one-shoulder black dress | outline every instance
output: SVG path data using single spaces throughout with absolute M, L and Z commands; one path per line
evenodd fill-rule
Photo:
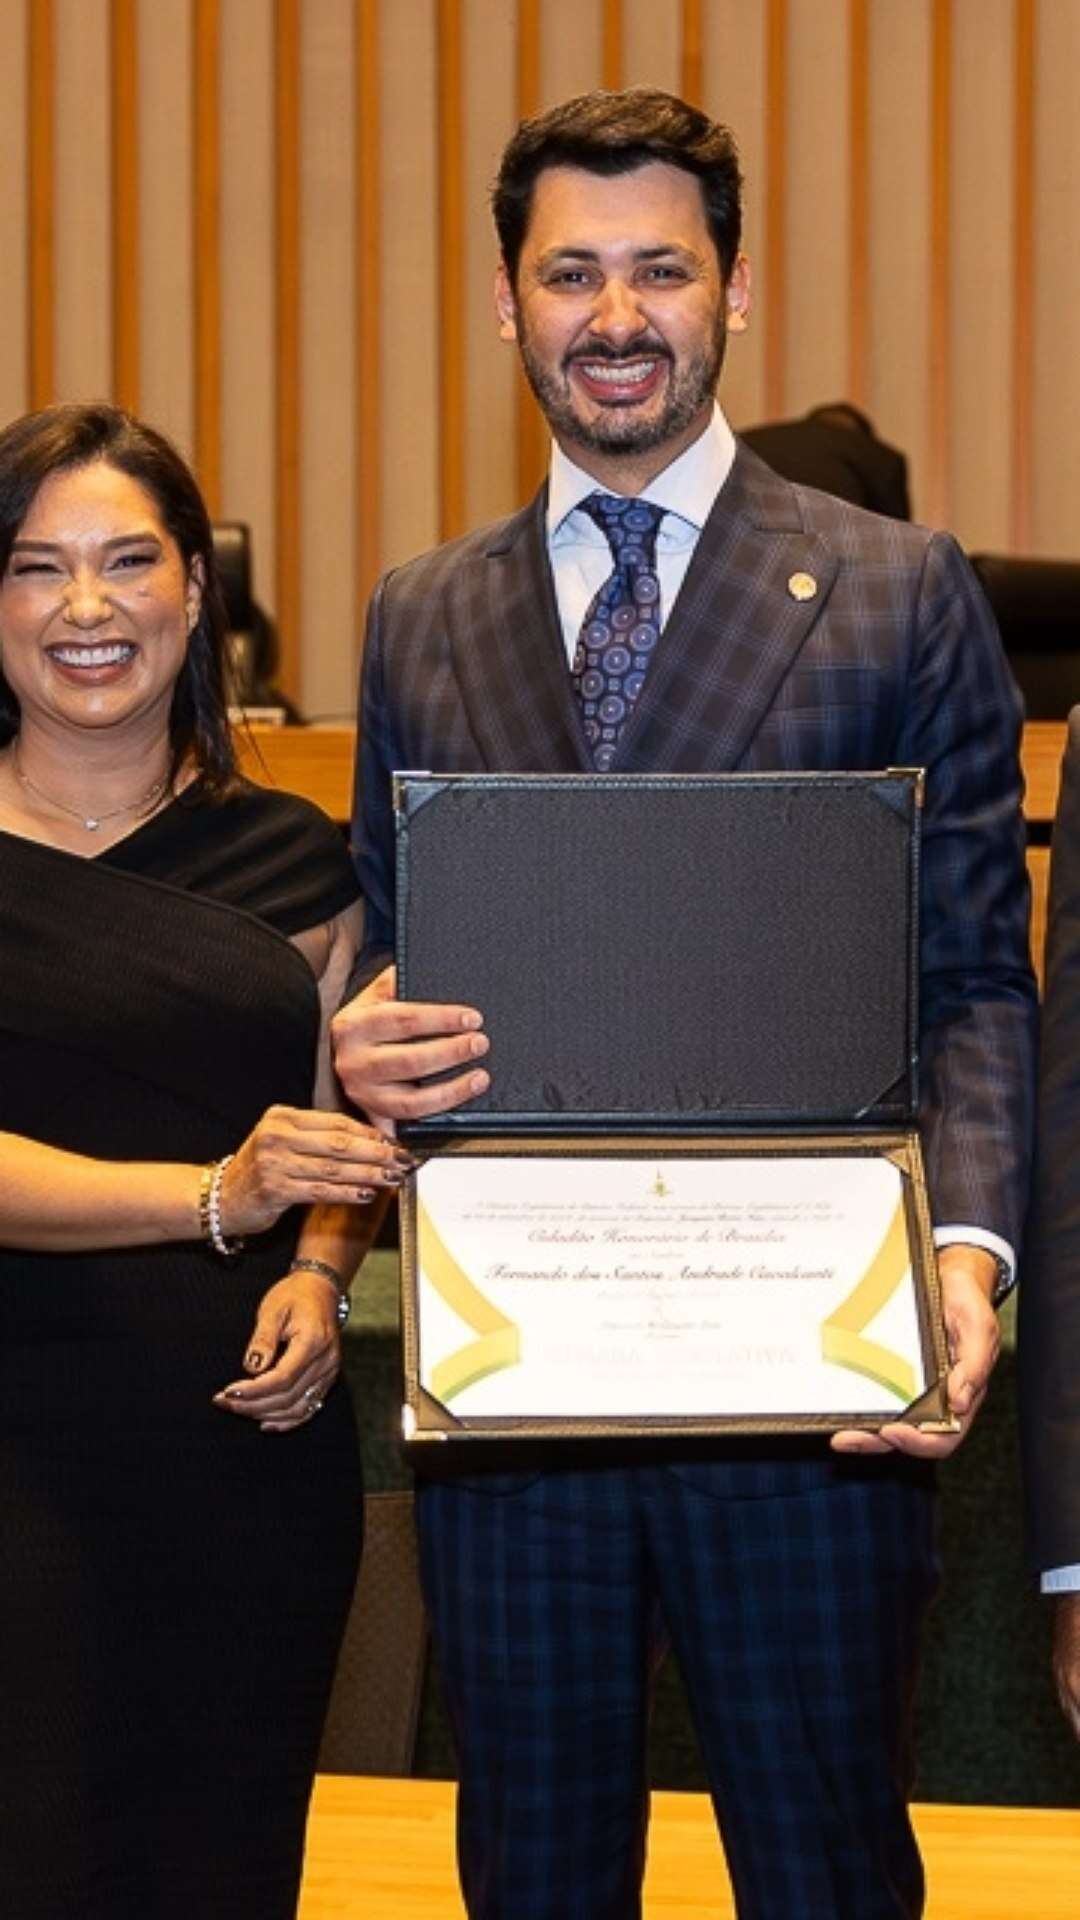
M 0 1913 L 8 1920 L 281 1920 L 295 1913 L 306 1812 L 322 1720 L 359 1554 L 362 1509 L 359 1463 L 350 1405 L 340 1381 L 319 1416 L 292 1433 L 270 1434 L 211 1405 L 211 1396 L 239 1373 L 261 1294 L 286 1271 L 299 1224 L 293 1214 L 227 1265 L 198 1242 L 69 1255 L 0 1249 Z M 235 1148 L 271 1102 L 310 1106 L 320 1011 L 313 973 L 288 936 L 330 918 L 357 895 L 347 853 L 329 821 L 306 802 L 245 786 L 221 805 L 206 802 L 197 786 L 93 861 L 0 833 L 0 1128 L 101 1158 L 206 1162 Z

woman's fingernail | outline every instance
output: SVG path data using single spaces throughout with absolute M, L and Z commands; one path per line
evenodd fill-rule
M 471 1076 L 469 1082 L 469 1092 L 475 1094 L 483 1093 L 490 1083 L 490 1076 L 485 1072 L 478 1072 Z
M 356 1190 L 356 1197 L 361 1201 L 369 1201 L 374 1197 L 373 1190 L 367 1187 L 358 1187 Z
M 264 1365 L 264 1358 L 261 1352 L 257 1350 L 251 1350 L 247 1355 L 245 1363 L 250 1370 L 257 1371 Z
M 478 1011 L 468 1010 L 462 1017 L 462 1028 L 466 1030 L 476 1030 L 482 1026 L 482 1017 Z
M 245 1396 L 242 1389 L 237 1387 L 233 1387 L 226 1390 L 221 1397 L 228 1400 L 237 1401 L 243 1400 Z

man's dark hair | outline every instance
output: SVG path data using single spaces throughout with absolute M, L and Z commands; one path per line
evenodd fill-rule
M 807 413 L 807 419 L 825 424 L 859 432 L 869 438 L 875 438 L 873 425 L 868 416 L 851 402 L 839 401 L 816 406 Z
M 664 162 L 691 174 L 700 181 L 707 220 L 725 282 L 729 278 L 737 257 L 741 231 L 741 178 L 735 141 L 730 131 L 676 96 L 646 87 L 617 92 L 599 91 L 576 97 L 520 125 L 504 152 L 491 199 L 504 264 L 513 284 L 528 224 L 536 180 L 544 169 L 571 165 L 601 175 L 627 174 L 651 162 Z
M 190 574 L 194 561 L 201 563 L 201 607 L 174 690 L 170 714 L 171 778 L 190 755 L 202 775 L 204 791 L 217 795 L 227 791 L 235 772 L 235 757 L 228 720 L 225 686 L 225 612 L 217 580 L 211 525 L 199 488 L 184 460 L 163 435 L 120 409 L 104 403 L 58 405 L 20 417 L 0 433 L 0 578 L 6 571 L 15 539 L 42 484 L 51 476 L 100 461 L 130 476 L 150 495 Z M 0 745 L 8 743 L 20 730 L 19 700 L 0 670 Z

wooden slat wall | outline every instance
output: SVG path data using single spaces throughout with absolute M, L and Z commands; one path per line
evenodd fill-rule
M 783 415 L 786 402 L 785 352 L 787 313 L 786 255 L 789 183 L 787 166 L 788 0 L 765 0 L 765 66 L 766 182 L 765 228 L 761 249 L 765 265 L 764 370 L 764 401 L 766 416 L 772 420 Z
M 274 68 L 275 348 L 275 433 L 276 611 L 281 652 L 277 681 L 291 700 L 300 697 L 300 606 L 301 602 L 300 471 L 301 400 L 300 391 L 300 23 L 299 0 L 275 0 Z
M 1032 300 L 1023 293 L 1032 287 L 1036 268 L 1033 225 L 1035 201 L 1035 108 L 1036 0 L 1015 0 L 1013 127 L 1013 219 L 1012 284 L 1019 294 L 1012 302 L 1011 489 L 1011 545 L 1021 553 L 1030 547 L 1032 533 L 1034 324 Z
M 736 426 L 848 392 L 909 455 L 917 514 L 950 524 L 971 547 L 1075 551 L 1080 514 L 1080 437 L 1061 430 L 1080 402 L 1080 264 L 1073 236 L 1080 185 L 1080 117 L 1069 103 L 1080 54 L 1080 0 L 311 0 L 6 0 L 7 71 L 0 80 L 0 149 L 9 193 L 0 228 L 12 269 L 0 335 L 7 410 L 105 390 L 158 416 L 194 459 L 214 513 L 252 523 L 258 595 L 282 631 L 281 683 L 317 712 L 351 713 L 361 610 L 377 574 L 419 548 L 517 504 L 543 476 L 547 438 L 531 397 L 495 338 L 488 288 L 495 255 L 485 191 L 516 119 L 590 86 L 648 83 L 677 88 L 735 127 L 747 170 L 747 248 L 758 269 L 758 306 L 751 335 L 731 346 L 724 393 Z
M 622 0 L 602 0 L 602 48 L 600 84 L 607 89 L 618 89 L 623 83 L 623 32 L 624 28 Z
M 111 248 L 113 341 L 112 394 L 129 411 L 138 411 L 140 400 L 139 290 L 141 285 L 139 200 L 138 0 L 110 0 L 110 107 L 112 214 Z
M 54 136 L 54 28 L 52 0 L 29 0 L 27 119 L 28 175 L 29 304 L 27 406 L 38 407 L 49 404 L 55 396 L 55 262 L 54 229 L 55 171 Z
M 516 117 L 518 121 L 533 117 L 540 108 L 541 86 L 541 0 L 519 0 L 517 14 Z M 517 383 L 517 497 L 523 501 L 532 495 L 542 476 L 547 444 L 541 415 L 524 376 L 519 373 Z
M 681 0 L 680 93 L 694 105 L 703 106 L 705 97 L 705 37 L 704 0 Z
M 464 531 L 466 514 L 465 483 L 466 388 L 465 383 L 465 291 L 463 277 L 465 250 L 462 0 L 437 0 L 438 46 L 438 154 L 437 173 L 439 229 L 438 262 L 439 304 L 439 442 L 440 536 L 446 540 Z
M 354 108 L 356 233 L 354 271 L 357 483 L 356 572 L 360 599 L 366 599 L 378 576 L 382 561 L 382 528 L 379 454 L 382 418 L 380 367 L 382 332 L 378 286 L 381 245 L 380 194 L 381 189 L 379 55 L 380 22 L 377 0 L 355 0 L 355 89 Z
M 848 43 L 848 191 L 849 195 L 847 397 L 861 407 L 868 406 L 870 289 L 869 267 L 870 159 L 869 30 L 868 7 L 871 0 L 849 0 Z
M 219 24 L 218 0 L 194 0 L 192 86 L 192 115 L 194 131 L 193 232 L 195 264 L 194 279 L 194 460 L 210 511 L 215 515 L 221 514 L 221 369 Z
M 950 246 L 952 101 L 952 0 L 932 0 L 930 71 L 930 164 L 928 341 L 927 346 L 927 462 L 926 495 L 929 519 L 936 524 L 947 524 L 950 501 L 949 439 L 949 390 L 951 367 L 951 295 L 952 255 Z

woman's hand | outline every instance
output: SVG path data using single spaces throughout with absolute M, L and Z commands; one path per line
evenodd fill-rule
M 263 1297 L 243 1365 L 247 1378 L 233 1382 L 213 1397 L 220 1409 L 255 1420 L 265 1432 L 285 1432 L 308 1422 L 320 1409 L 341 1367 L 336 1291 L 329 1281 L 311 1272 L 297 1271 L 277 1282 Z
M 325 1202 L 366 1205 L 380 1189 L 396 1189 L 413 1163 L 410 1155 L 370 1127 L 340 1113 L 275 1106 L 268 1109 L 225 1170 L 221 1192 L 221 1226 L 226 1237 L 258 1233 L 271 1227 L 289 1207 Z

